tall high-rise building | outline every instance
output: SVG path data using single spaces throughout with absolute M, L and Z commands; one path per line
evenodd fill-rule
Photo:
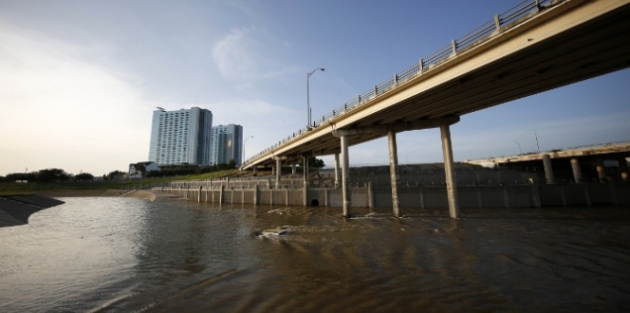
M 206 109 L 202 109 L 198 107 L 193 107 L 187 110 L 183 109 L 176 111 L 166 111 L 160 108 L 153 112 L 153 116 L 149 160 L 157 163 L 161 165 L 174 164 L 180 164 L 184 163 L 210 166 L 211 131 L 212 127 L 212 112 Z
M 210 156 L 210 163 L 213 165 L 230 163 L 230 160 L 234 160 L 235 164 L 239 167 L 242 163 L 243 127 L 240 125 L 231 124 L 227 125 L 220 125 L 213 127 L 211 132 L 212 142 Z

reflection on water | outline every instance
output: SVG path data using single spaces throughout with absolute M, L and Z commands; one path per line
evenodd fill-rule
M 617 208 L 497 210 L 464 210 L 462 220 L 449 219 L 446 210 L 406 210 L 407 218 L 396 219 L 386 212 L 358 211 L 362 216 L 348 220 L 341 218 L 340 209 L 267 206 L 221 206 L 180 201 L 151 202 L 130 198 L 65 198 L 66 204 L 39 212 L 32 216 L 29 225 L 0 229 L 0 312 L 74 312 L 78 311 L 141 312 L 297 312 L 524 311 L 626 311 L 630 303 L 630 210 Z

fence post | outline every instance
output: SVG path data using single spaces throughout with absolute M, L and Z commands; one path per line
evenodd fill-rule
M 500 30 L 501 25 L 499 16 L 495 14 L 494 19 L 496 30 L 498 33 Z
M 456 40 L 452 40 L 452 54 L 457 54 L 457 47 Z
M 373 197 L 373 193 L 372 184 L 370 180 L 367 184 L 367 194 L 368 208 L 372 209 L 374 206 Z
M 224 186 L 222 185 L 220 189 L 219 198 L 219 204 L 223 203 L 223 196 L 224 190 Z
M 258 184 L 254 186 L 254 193 L 253 200 L 253 204 L 256 205 L 258 204 L 258 196 L 259 188 Z

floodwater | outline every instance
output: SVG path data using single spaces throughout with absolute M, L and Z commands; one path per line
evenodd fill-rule
M 63 198 L 66 204 L 41 211 L 31 216 L 29 225 L 0 228 L 0 312 L 487 312 L 491 311 L 512 312 L 627 312 L 630 307 L 630 208 L 463 210 L 461 220 L 447 218 L 447 210 L 406 210 L 407 218 L 397 219 L 386 213 L 356 210 L 364 216 L 345 220 L 340 209 L 298 207 L 200 204 L 178 200 L 152 202 L 131 198 Z

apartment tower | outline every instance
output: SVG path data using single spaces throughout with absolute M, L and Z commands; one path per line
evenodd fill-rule
M 149 157 L 149 161 L 155 162 L 161 165 L 178 164 L 189 163 L 204 166 L 210 165 L 211 134 L 212 124 L 212 112 L 206 109 L 202 109 L 198 107 L 193 107 L 190 109 L 183 109 L 176 111 L 167 111 L 161 108 L 153 112 L 153 116 Z
M 212 128 L 211 134 L 212 140 L 211 138 L 212 143 L 210 155 L 210 163 L 213 165 L 222 164 L 226 164 L 233 160 L 238 167 L 242 164 L 243 127 L 240 125 L 230 124 L 228 125 L 219 125 Z

